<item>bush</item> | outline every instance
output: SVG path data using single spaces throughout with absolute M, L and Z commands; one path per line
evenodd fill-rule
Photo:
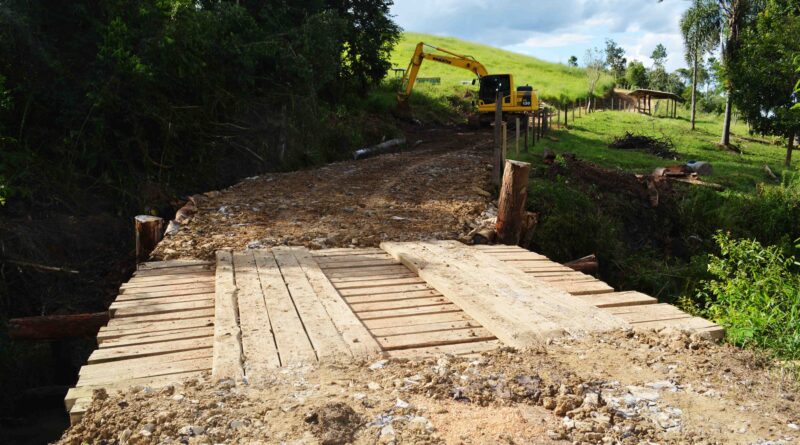
M 777 246 L 764 246 L 755 240 L 731 238 L 727 233 L 718 232 L 715 239 L 721 254 L 711 256 L 707 269 L 713 278 L 702 283 L 698 297 L 702 303 L 701 313 L 724 326 L 729 340 L 736 345 L 770 350 L 779 357 L 790 361 L 800 359 L 800 275 L 798 271 L 798 263 L 794 256 L 788 256 Z

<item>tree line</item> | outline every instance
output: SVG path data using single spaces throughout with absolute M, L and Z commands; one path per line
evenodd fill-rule
M 194 191 L 231 182 L 242 175 L 340 158 L 358 137 L 348 124 L 361 98 L 382 79 L 390 66 L 389 55 L 401 32 L 389 15 L 390 0 L 306 0 L 298 2 L 251 0 L 175 0 L 35 2 L 20 0 L 0 0 L 0 195 L 0 202 L 13 195 L 38 204 L 50 204 L 84 194 L 108 196 L 128 205 L 140 205 L 144 189 Z
M 646 88 L 674 93 L 683 96 L 691 106 L 691 127 L 695 129 L 696 109 L 723 114 L 723 123 L 720 144 L 729 147 L 731 115 L 734 107 L 755 133 L 782 136 L 787 144 L 786 166 L 790 165 L 795 139 L 800 133 L 800 94 L 796 92 L 800 76 L 798 59 L 800 50 L 800 4 L 794 0 L 691 0 L 691 4 L 681 17 L 680 26 L 683 38 L 687 67 L 668 73 L 664 67 L 668 56 L 666 48 L 659 43 L 651 53 L 652 66 L 648 69 L 641 61 L 625 59 L 625 50 L 610 38 L 603 49 L 594 48 L 587 51 L 584 61 L 588 73 L 590 95 L 592 73 L 600 69 L 613 75 L 617 85 L 626 88 Z M 572 66 L 578 66 L 578 57 L 572 55 L 567 63 Z

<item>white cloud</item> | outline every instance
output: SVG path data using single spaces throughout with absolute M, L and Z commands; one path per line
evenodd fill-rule
M 554 0 L 528 1 L 497 0 L 396 0 L 392 12 L 401 26 L 408 31 L 447 35 L 513 50 L 555 61 L 564 61 L 571 55 L 581 55 L 590 47 L 604 47 L 604 38 L 612 38 L 625 48 L 628 60 L 637 59 L 649 64 L 649 56 L 656 44 L 661 43 L 667 47 L 669 57 L 666 68 L 673 70 L 684 65 L 682 40 L 679 29 L 680 14 L 688 7 L 689 2 L 674 0 L 659 3 L 654 0 Z

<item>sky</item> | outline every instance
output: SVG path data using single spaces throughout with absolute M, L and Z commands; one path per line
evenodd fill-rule
M 407 31 L 454 37 L 498 47 L 549 61 L 565 63 L 574 54 L 582 64 L 587 49 L 595 47 L 604 49 L 606 38 L 611 38 L 624 48 L 629 61 L 634 59 L 642 61 L 648 67 L 652 65 L 650 55 L 659 42 L 667 48 L 668 57 L 666 68 L 671 71 L 685 66 L 679 23 L 681 15 L 691 2 L 683 0 L 665 0 L 659 4 L 656 0 L 396 0 L 391 9 L 397 23 Z

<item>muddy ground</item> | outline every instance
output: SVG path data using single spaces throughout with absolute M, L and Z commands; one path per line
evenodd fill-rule
M 270 444 L 373 444 L 549 444 L 553 443 L 766 444 L 796 443 L 800 434 L 800 407 L 796 384 L 753 354 L 675 331 L 649 332 L 621 331 L 574 340 L 555 341 L 529 351 L 500 350 L 474 357 L 443 356 L 414 360 L 382 360 L 275 370 L 266 380 L 245 385 L 199 379 L 164 389 L 137 388 L 124 394 L 99 393 L 81 423 L 67 432 L 59 443 L 73 445 L 86 443 L 149 444 L 187 443 Z
M 455 128 L 411 128 L 406 137 L 412 147 L 405 151 L 361 160 L 336 163 L 314 170 L 268 174 L 245 180 L 227 189 L 197 196 L 197 214 L 175 234 L 165 238 L 153 254 L 155 259 L 194 258 L 211 258 L 217 249 L 263 248 L 278 245 L 303 245 L 310 248 L 378 246 L 383 240 L 402 241 L 425 239 L 454 239 L 471 230 L 470 224 L 487 206 L 491 164 L 491 133 Z

